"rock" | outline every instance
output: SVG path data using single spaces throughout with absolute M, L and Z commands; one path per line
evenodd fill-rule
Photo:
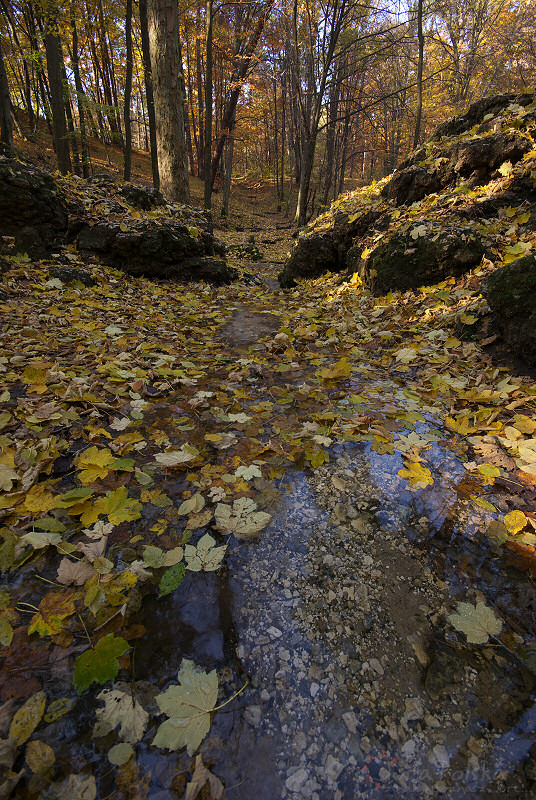
M 278 278 L 282 288 L 291 288 L 296 285 L 295 278 L 304 278 L 309 279 L 316 278 L 328 271 L 335 272 L 343 271 L 346 266 L 346 254 L 355 238 L 364 236 L 368 229 L 379 219 L 380 215 L 377 211 L 372 210 L 354 217 L 342 212 L 338 212 L 334 215 L 333 224 L 329 231 L 320 233 L 304 234 L 299 237 L 288 260 Z M 389 224 L 386 218 L 385 225 Z
M 62 283 L 79 282 L 88 288 L 93 286 L 97 283 L 89 271 L 77 268 L 65 266 L 66 267 L 54 267 L 49 270 L 49 278 L 56 278 L 62 281 Z
M 391 290 L 406 290 L 436 283 L 452 275 L 457 276 L 476 266 L 485 252 L 479 237 L 471 230 L 449 226 L 441 227 L 434 223 L 417 221 L 407 232 L 397 232 L 389 238 L 385 237 L 365 260 L 361 259 L 361 246 L 353 247 L 347 255 L 347 263 L 350 271 L 358 271 L 365 285 L 375 294 L 384 294 Z
M 312 236 L 303 236 L 299 238 L 285 267 L 278 277 L 282 288 L 292 288 L 295 284 L 294 278 L 315 278 L 328 271 L 337 271 L 338 261 L 337 251 L 329 234 L 317 234 Z
M 25 252 L 30 256 L 36 258 L 44 257 L 47 253 L 58 241 L 67 228 L 68 217 L 66 206 L 52 177 L 37 168 L 14 159 L 0 158 L 0 236 L 13 236 L 15 240 L 15 252 Z
M 514 261 L 510 264 L 499 268 L 486 279 L 483 288 L 483 292 L 507 343 L 523 358 L 531 365 L 536 364 L 536 255 L 528 255 Z
M 485 97 L 477 101 L 470 106 L 467 112 L 443 123 L 436 128 L 432 138 L 435 140 L 439 140 L 445 137 L 457 136 L 469 130 L 476 125 L 484 122 L 484 118 L 489 114 L 494 116 L 504 110 L 511 104 L 516 104 L 524 107 L 531 104 L 534 99 L 534 95 L 530 93 L 518 95 L 512 93 Z
M 304 768 L 300 768 L 289 777 L 286 780 L 285 785 L 288 790 L 292 792 L 299 792 L 307 780 L 308 778 L 308 772 Z
M 204 280 L 218 284 L 229 283 L 237 277 L 236 271 L 228 268 L 224 260 L 215 257 L 216 251 L 220 249 L 211 234 L 201 230 L 195 237 L 185 223 L 169 220 L 156 225 L 148 220 L 132 225 L 126 232 L 118 222 L 102 222 L 91 227 L 87 226 L 78 234 L 77 241 L 79 250 L 87 254 L 96 254 L 103 262 L 135 276 L 143 275 L 152 278 L 187 280 Z
M 161 192 L 151 187 L 144 187 L 128 183 L 120 187 L 120 193 L 127 202 L 134 207 L 143 210 L 149 210 L 155 207 L 160 206 L 165 204 L 165 200 Z
M 466 184 L 472 187 L 487 183 L 496 169 L 506 160 L 515 165 L 532 147 L 530 139 L 518 132 L 500 133 L 486 137 L 481 136 L 443 148 L 439 159 L 422 161 L 426 156 L 426 151 L 422 148 L 417 151 L 396 170 L 392 178 L 382 190 L 382 195 L 394 200 L 397 205 L 408 205 L 422 199 L 431 193 L 438 192 L 465 179 Z

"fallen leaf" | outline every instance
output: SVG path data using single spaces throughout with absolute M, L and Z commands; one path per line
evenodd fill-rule
M 184 659 L 177 675 L 180 685 L 172 685 L 163 693 L 156 696 L 156 701 L 161 711 L 170 718 L 161 724 L 153 741 L 154 746 L 172 750 L 176 750 L 186 746 L 190 757 L 195 752 L 210 729 L 211 714 L 216 705 L 218 693 L 218 677 L 215 669 L 208 673 L 196 667 L 193 661 Z
M 502 628 L 502 620 L 498 619 L 492 610 L 484 602 L 480 601 L 474 606 L 470 603 L 459 602 L 457 605 L 457 613 L 449 615 L 448 619 L 455 629 L 465 633 L 468 642 L 474 644 L 482 644 L 488 642 L 490 635 L 497 636 L 500 632 Z
M 119 663 L 118 658 L 124 654 L 131 646 L 121 637 L 116 637 L 111 633 L 99 640 L 97 644 L 84 652 L 75 661 L 75 666 L 73 680 L 74 685 L 79 694 L 86 690 L 93 682 L 104 683 L 115 678 L 119 671 Z
M 260 531 L 270 523 L 272 517 L 267 512 L 257 511 L 257 507 L 254 501 L 250 498 L 242 497 L 234 501 L 232 505 L 219 503 L 216 505 L 215 514 L 216 527 L 225 534 L 233 533 L 237 538 L 245 540 L 256 538 Z
M 187 564 L 186 568 L 192 571 L 213 571 L 219 568 L 224 557 L 227 546 L 216 546 L 215 540 L 210 534 L 206 533 L 199 541 L 197 546 L 185 545 L 184 552 Z
M 201 754 L 196 756 L 195 769 L 191 781 L 187 784 L 186 791 L 185 800 L 195 800 L 206 783 L 208 782 L 210 791 L 211 800 L 221 800 L 224 790 L 223 782 L 207 769 L 203 763 Z
M 24 744 L 34 732 L 42 719 L 46 703 L 46 696 L 44 691 L 39 691 L 27 700 L 19 710 L 15 714 L 11 723 L 9 731 L 9 738 L 16 740 L 18 746 Z
M 141 740 L 145 732 L 149 716 L 141 704 L 130 692 L 126 692 L 116 688 L 112 690 L 104 690 L 97 695 L 98 699 L 104 702 L 105 706 L 96 710 L 97 721 L 94 727 L 93 738 L 104 736 L 119 726 L 119 738 L 125 742 L 135 743 Z

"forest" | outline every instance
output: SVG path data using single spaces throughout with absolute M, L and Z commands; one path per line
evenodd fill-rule
M 506 0 L 363 0 L 204 0 L 202 4 L 170 0 L 0 0 L 0 800 L 483 800 L 534 800 L 536 789 L 536 182 L 535 3 Z
M 205 181 L 204 204 L 210 209 L 213 186 L 223 189 L 222 215 L 227 213 L 232 174 L 272 180 L 280 203 L 301 225 L 344 190 L 385 176 L 442 121 L 463 110 L 478 97 L 505 91 L 524 91 L 532 82 L 536 65 L 534 49 L 534 4 L 530 1 L 476 0 L 399 3 L 362 3 L 349 0 L 185 4 L 172 2 L 117 2 L 109 0 L 14 2 L 2 0 L 0 30 L 3 120 L 11 104 L 14 126 L 21 137 L 36 138 L 41 123 L 53 134 L 59 169 L 88 177 L 93 169 L 89 137 L 121 147 L 124 155 L 123 179 L 130 180 L 132 148 L 152 152 L 154 187 L 159 188 L 158 147 L 165 193 L 176 199 L 188 200 L 188 173 Z

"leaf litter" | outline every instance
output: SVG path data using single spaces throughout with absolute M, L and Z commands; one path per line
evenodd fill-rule
M 463 341 L 453 334 L 459 320 L 473 326 L 484 306 L 478 287 L 491 265 L 485 263 L 468 276 L 409 293 L 372 298 L 355 282 L 330 277 L 275 297 L 264 286 L 166 287 L 94 267 L 95 288 L 72 288 L 47 280 L 49 261 L 32 264 L 31 274 L 23 257 L 12 257 L 6 284 L 4 339 L 0 363 L 5 390 L 0 397 L 0 565 L 9 582 L 20 574 L 30 579 L 32 610 L 19 604 L 15 593 L 1 615 L 2 645 L 23 660 L 25 637 L 44 652 L 31 656 L 49 670 L 50 647 L 68 649 L 93 636 L 90 648 L 66 658 L 76 692 L 107 683 L 129 666 L 127 633 L 138 593 L 156 591 L 161 599 L 180 589 L 186 573 L 218 570 L 227 556 L 221 535 L 248 541 L 269 535 L 281 477 L 289 467 L 315 471 L 330 461 L 330 447 L 360 443 L 381 457 L 404 454 L 395 471 L 401 484 L 417 494 L 433 491 L 437 478 L 433 457 L 436 445 L 460 457 L 471 493 L 462 495 L 464 506 L 513 564 L 536 573 L 533 505 L 535 492 L 534 417 L 536 387 L 529 378 L 513 377 L 491 363 L 475 337 Z M 240 358 L 214 335 L 244 303 L 271 309 L 280 318 L 280 330 L 249 347 L 241 343 Z M 48 681 L 33 676 L 27 687 L 40 702 Z M 357 195 L 346 200 L 348 210 L 360 202 Z M 32 569 L 56 587 L 29 575 Z M 93 549 L 86 544 L 88 537 L 100 543 Z M 79 255 L 66 248 L 74 264 Z

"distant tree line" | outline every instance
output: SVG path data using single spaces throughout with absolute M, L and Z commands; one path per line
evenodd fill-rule
M 188 4 L 178 0 L 23 0 L 0 0 L 0 121 L 3 152 L 13 152 L 13 134 L 32 140 L 45 125 L 53 138 L 59 170 L 88 177 L 93 170 L 91 140 L 123 148 L 125 181 L 131 178 L 133 149 L 151 152 L 154 184 L 173 200 L 189 201 L 189 174 L 204 180 L 205 207 L 211 208 L 214 184 L 222 185 L 222 214 L 227 214 L 232 174 L 271 178 L 280 203 L 301 224 L 343 190 L 385 175 L 440 122 L 484 94 L 529 89 L 534 80 L 536 0 L 411 0 L 407 3 L 376 0 L 260 0 L 231 2 L 212 0 Z

